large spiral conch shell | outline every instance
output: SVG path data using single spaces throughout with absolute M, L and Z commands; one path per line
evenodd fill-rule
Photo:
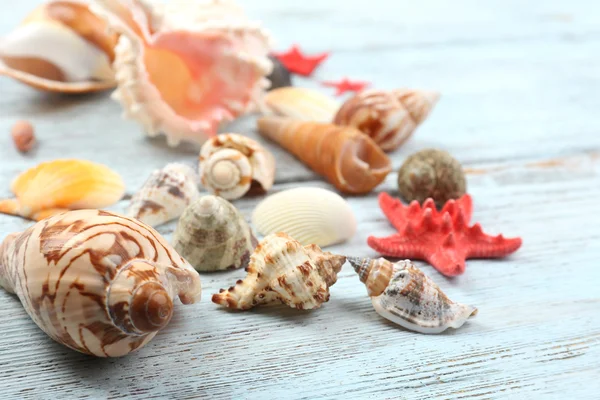
M 258 128 L 261 134 L 276 142 L 306 164 L 316 172 L 325 177 L 340 191 L 353 194 L 362 194 L 367 193 L 380 184 L 391 170 L 391 163 L 387 155 L 368 137 L 353 127 L 342 127 L 330 124 L 297 121 L 285 118 L 273 117 L 265 117 L 258 120 Z
M 0 213 L 15 215 L 38 221 L 50 216 L 73 209 L 79 209 L 104 208 L 117 202 L 124 194 L 125 186 L 121 176 L 106 166 L 85 160 L 71 159 L 61 159 L 42 163 L 22 173 L 13 180 L 11 189 L 17 198 L 0 200 Z
M 0 249 L 0 287 L 18 296 L 27 312 L 36 324 L 57 342 L 80 352 L 101 357 L 114 357 L 126 355 L 148 343 L 158 331 L 167 325 L 173 313 L 173 298 L 178 295 L 182 303 L 188 304 L 200 301 L 201 287 L 199 275 L 155 230 L 137 221 L 104 211 L 80 210 L 58 215 L 36 224 L 22 233 L 7 236 Z
M 179 217 L 190 203 L 199 196 L 198 184 L 199 178 L 193 169 L 183 164 L 172 163 L 159 170 L 154 171 L 139 191 L 133 196 L 126 215 L 136 219 L 154 227 L 163 224 Z
M 169 145 L 175 146 L 182 140 L 202 143 L 216 132 L 221 122 L 231 120 L 256 106 L 269 83 L 265 77 L 271 72 L 272 64 L 268 58 L 270 44 L 267 36 L 257 23 L 251 22 L 230 0 L 176 1 L 163 6 L 155 4 L 152 8 L 137 0 L 97 0 L 93 11 L 105 17 L 110 27 L 122 34 L 116 49 L 115 69 L 118 88 L 113 97 L 122 103 L 124 115 L 141 123 L 149 136 L 165 133 Z
M 416 90 L 400 89 L 392 91 L 369 90 L 359 93 L 345 102 L 338 111 L 334 119 L 335 124 L 355 127 L 372 138 L 384 151 L 394 150 L 401 146 L 413 133 L 419 124 L 423 122 L 439 98 L 439 93 Z
M 277 233 L 265 237 L 256 248 L 250 260 L 247 270 L 248 274 L 244 280 L 240 280 L 227 290 L 222 289 L 219 293 L 212 296 L 212 302 L 234 309 L 246 310 L 258 305 L 273 303 L 282 303 L 297 309 L 316 309 L 329 300 L 329 287 L 336 283 L 338 274 L 347 258 L 322 251 L 317 245 L 304 246 L 284 233 Z
M 272 154 L 257 142 L 241 135 L 229 133 L 231 134 L 223 134 L 213 137 L 202 146 L 199 158 L 199 166 L 202 184 L 207 190 L 214 194 L 230 200 L 242 197 L 253 187 L 264 193 L 273 186 L 275 174 L 275 160 Z
M 106 24 L 89 10 L 86 0 L 54 0 L 37 7 L 16 29 L 0 40 L 0 75 L 6 75 L 38 89 L 61 92 L 87 92 L 107 89 L 116 85 L 111 64 L 114 58 L 114 49 L 118 39 L 117 35 L 107 33 Z
M 459 328 L 471 317 L 476 315 L 478 309 L 474 307 L 454 302 L 448 298 L 434 282 L 408 260 L 402 261 L 394 264 L 382 258 L 376 260 L 347 257 L 349 261 L 359 275 L 360 280 L 365 284 L 375 310 L 383 317 L 407 329 L 426 334 L 440 333 L 450 327 L 455 329 Z
M 257 242 L 248 224 L 236 208 L 226 200 L 216 196 L 209 195 L 201 197 L 189 205 L 182 214 L 173 237 L 173 244 L 176 250 L 199 271 L 213 271 L 246 267 Z

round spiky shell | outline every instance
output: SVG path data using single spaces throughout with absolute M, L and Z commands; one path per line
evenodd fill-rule
M 317 245 L 303 246 L 297 241 L 282 232 L 265 237 L 259 244 L 252 255 L 247 269 L 248 275 L 227 290 L 223 289 L 212 297 L 213 302 L 234 309 L 246 310 L 260 304 L 277 303 L 282 303 L 297 309 L 312 309 L 320 307 L 322 303 L 329 300 L 329 288 L 337 281 L 337 274 L 347 258 L 322 251 Z
M 212 271 L 246 267 L 252 252 L 257 242 L 250 228 L 244 218 L 233 205 L 223 198 L 208 195 L 198 198 L 186 208 L 180 219 L 173 237 L 173 244 L 176 250 L 194 266 L 199 271 Z
M 304 245 L 315 244 L 322 247 L 342 242 L 352 238 L 356 232 L 356 221 L 353 211 L 347 202 L 339 195 L 326 189 L 311 187 L 301 187 L 284 191 L 270 196 L 261 202 L 255 209 L 252 215 L 252 222 L 260 234 L 267 235 L 278 232 L 285 232 Z
M 227 199 L 236 199 L 241 197 L 251 190 L 252 185 L 264 192 L 268 191 L 274 183 L 275 171 L 275 160 L 272 154 L 257 142 L 241 135 L 231 133 L 219 135 L 209 140 L 202 146 L 199 158 L 199 167 L 203 186 L 212 193 Z
M 405 160 L 398 173 L 398 185 L 401 196 L 408 202 L 415 200 L 422 204 L 426 199 L 431 198 L 435 201 L 437 207 L 442 207 L 448 200 L 457 199 L 466 194 L 466 179 L 461 164 L 446 151 L 435 149 L 425 149 L 413 154 Z

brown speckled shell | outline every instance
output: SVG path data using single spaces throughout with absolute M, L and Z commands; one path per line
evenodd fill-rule
M 408 202 L 415 200 L 422 204 L 428 198 L 432 198 L 435 202 L 437 207 L 442 207 L 449 199 L 457 199 L 466 193 L 466 181 L 461 164 L 447 152 L 435 149 L 427 149 L 418 152 L 408 157 L 401 167 L 398 174 L 398 184 L 400 195 Z

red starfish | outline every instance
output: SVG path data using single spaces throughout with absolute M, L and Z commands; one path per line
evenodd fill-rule
M 347 77 L 338 82 L 330 81 L 326 81 L 322 82 L 323 86 L 336 88 L 336 96 L 339 96 L 349 91 L 354 92 L 359 92 L 363 90 L 371 84 L 364 81 L 350 81 Z
M 520 238 L 507 239 L 500 235 L 495 237 L 484 234 L 479 223 L 470 227 L 468 226 L 472 213 L 472 199 L 467 193 L 457 201 L 453 200 L 448 201 L 439 213 L 432 199 L 427 199 L 423 204 L 422 209 L 417 201 L 413 201 L 409 206 L 405 206 L 398 200 L 385 193 L 381 193 L 379 197 L 379 203 L 382 210 L 394 227 L 398 230 L 397 234 L 384 238 L 368 237 L 368 245 L 384 255 L 393 257 L 419 259 L 427 261 L 441 273 L 447 276 L 454 276 L 462 274 L 465 269 L 465 260 L 469 258 L 499 258 L 514 252 L 521 246 L 522 242 Z
M 293 73 L 304 76 L 310 76 L 314 71 L 324 60 L 328 58 L 329 53 L 323 53 L 313 56 L 308 56 L 303 54 L 297 45 L 293 45 L 291 49 L 283 53 L 273 53 L 274 56 L 285 66 L 287 70 Z

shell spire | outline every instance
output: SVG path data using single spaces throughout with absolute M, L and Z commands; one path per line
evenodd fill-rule
M 178 296 L 183 304 L 198 302 L 202 293 L 199 275 L 156 231 L 141 222 L 104 211 L 80 210 L 54 216 L 36 224 L 22 233 L 9 235 L 0 247 L 0 287 L 17 295 L 33 321 L 53 339 L 66 346 L 80 352 L 101 357 L 116 357 L 125 355 L 147 344 L 158 331 L 168 324 L 173 314 L 173 299 Z
M 385 318 L 407 329 L 422 333 L 431 334 L 440 333 L 449 328 L 459 328 L 471 317 L 477 315 L 477 309 L 471 306 L 453 302 L 445 294 L 429 277 L 408 260 L 401 261 L 394 264 L 382 258 L 376 260 L 365 258 L 352 257 L 348 259 L 358 274 L 360 279 L 366 286 L 376 312 Z
M 238 7 L 229 1 L 190 1 L 151 5 L 129 0 L 97 0 L 92 9 L 105 19 L 110 27 L 121 34 L 115 53 L 114 67 L 118 86 L 112 97 L 123 105 L 124 117 L 138 121 L 149 136 L 165 133 L 169 145 L 174 146 L 183 140 L 201 144 L 214 135 L 220 125 L 256 108 L 269 84 L 266 76 L 272 71 L 272 64 L 268 57 L 270 38 L 258 23 L 248 20 Z
M 315 245 L 304 246 L 284 233 L 278 233 L 267 236 L 256 248 L 246 269 L 248 273 L 245 279 L 237 281 L 235 285 L 212 296 L 212 302 L 234 309 L 245 310 L 261 304 L 276 303 L 282 303 L 297 309 L 312 309 L 320 307 L 323 302 L 329 301 L 329 287 L 336 282 L 338 274 L 347 258 L 325 252 Z
M 297 121 L 286 118 L 276 117 L 265 117 L 258 120 L 258 129 L 262 135 L 274 141 L 287 150 L 319 174 L 325 177 L 339 190 L 346 193 L 359 194 L 367 193 L 380 184 L 391 170 L 391 162 L 387 155 L 368 137 L 353 127 L 342 127 L 331 124 Z

